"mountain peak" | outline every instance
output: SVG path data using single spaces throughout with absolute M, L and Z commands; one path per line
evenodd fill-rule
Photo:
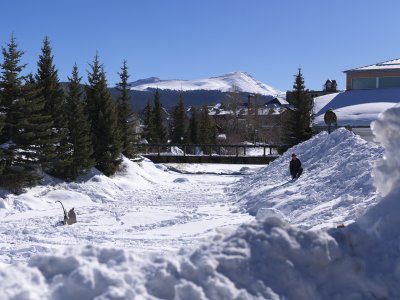
M 132 88 L 133 87 L 145 84 L 153 84 L 161 81 L 161 79 L 157 77 L 148 77 L 150 78 L 140 79 L 129 84 Z
M 246 72 L 242 71 L 236 71 L 234 72 L 230 72 L 222 76 L 228 76 L 243 77 L 253 77 Z
M 138 80 L 130 84 L 132 90 L 137 90 L 144 91 L 149 89 L 174 90 L 190 91 L 191 90 L 217 90 L 223 92 L 227 92 L 235 88 L 242 92 L 246 92 L 250 93 L 275 96 L 282 93 L 280 91 L 269 86 L 253 78 L 252 76 L 245 72 L 239 71 L 232 72 L 219 76 L 195 80 L 162 80 L 156 77 L 152 77 L 145 79 Z

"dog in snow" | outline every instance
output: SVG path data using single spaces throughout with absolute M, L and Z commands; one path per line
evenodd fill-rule
M 71 225 L 77 222 L 76 214 L 74 210 L 74 208 L 70 209 L 67 214 L 67 212 L 64 207 L 61 201 L 57 200 L 56 202 L 59 202 L 61 204 L 63 211 L 64 216 L 63 225 Z

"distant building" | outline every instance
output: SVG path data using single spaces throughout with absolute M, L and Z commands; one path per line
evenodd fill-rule
M 319 91 L 313 90 L 306 90 L 307 94 L 312 98 L 313 98 L 329 94 L 337 92 L 337 84 L 336 80 L 333 80 L 327 79 L 324 85 L 323 84 L 323 89 Z M 287 91 L 286 94 L 286 100 L 290 103 L 291 103 L 291 99 L 292 97 L 293 91 Z
M 347 127 L 358 133 L 367 140 L 373 140 L 373 135 L 370 126 L 371 122 L 377 119 L 378 115 L 383 111 L 395 105 L 400 102 L 400 59 L 396 59 L 367 66 L 351 69 L 343 72 L 346 74 L 346 91 L 315 97 L 314 98 L 314 111 L 315 117 L 313 123 L 313 128 L 318 131 L 326 128 L 323 116 L 327 110 L 332 109 L 337 116 L 337 125 L 340 127 Z
M 214 106 L 209 106 L 209 115 L 213 117 L 220 133 L 224 133 L 226 137 L 224 141 L 227 143 L 239 143 L 246 140 L 255 143 L 261 143 L 278 144 L 282 143 L 282 116 L 286 114 L 288 109 L 291 109 L 291 105 L 282 97 L 276 97 L 269 100 L 263 101 L 255 96 L 249 95 L 247 102 L 238 103 L 236 107 L 236 112 L 222 104 L 218 104 Z
M 370 89 L 393 88 L 400 88 L 400 59 L 392 60 L 371 65 L 352 69 L 343 72 L 346 74 L 346 89 L 349 90 Z

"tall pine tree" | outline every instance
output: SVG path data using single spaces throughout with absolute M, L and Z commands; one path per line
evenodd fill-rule
M 4 172 L 4 171 L 6 164 L 6 158 L 1 148 L 0 151 L 0 177 Z M 0 117 L 0 136 L 2 135 L 2 131 L 4 126 L 4 117 Z
M 151 134 L 153 137 L 153 143 L 165 143 L 167 140 L 167 133 L 163 120 L 163 111 L 160 100 L 160 95 L 158 89 L 155 93 L 154 98 L 154 106 L 152 112 L 152 122 L 153 133 Z
M 16 133 L 8 150 L 9 158 L 9 162 L 6 170 L 7 174 L 5 179 L 6 185 L 11 191 L 19 193 L 25 187 L 35 185 L 41 177 L 41 165 L 45 156 L 44 151 L 47 147 L 51 132 L 47 129 L 52 125 L 51 117 L 44 114 L 44 100 L 39 91 L 32 76 L 28 76 L 28 79 L 22 90 L 22 95 L 17 99 L 13 101 L 11 108 L 13 115 L 12 127 Z
M 54 122 L 54 128 L 61 129 L 66 127 L 67 122 L 65 114 L 65 101 L 64 94 L 58 79 L 58 72 L 53 61 L 52 49 L 48 37 L 45 37 L 43 41 L 43 45 L 41 49 L 41 54 L 39 55 L 38 68 L 37 73 L 35 77 L 39 88 L 41 89 L 41 93 L 45 100 L 45 109 L 47 114 L 51 115 Z
M 68 126 L 66 116 L 66 112 L 65 97 L 58 78 L 58 73 L 53 62 L 52 50 L 48 37 L 44 37 L 42 51 L 39 57 L 37 74 L 36 77 L 36 83 L 45 102 L 44 110 L 46 115 L 50 115 L 53 121 L 52 136 L 51 144 L 55 145 L 55 150 L 46 154 L 48 159 L 44 164 L 44 169 L 51 174 L 64 179 L 68 176 L 67 171 L 71 163 L 69 154 L 71 150 L 71 146 L 68 142 Z
M 184 104 L 183 97 L 184 96 L 180 95 L 177 104 L 173 107 L 172 112 L 171 137 L 171 142 L 177 144 L 181 144 L 186 143 L 187 133 L 187 123 Z
M 17 133 L 13 139 L 13 144 L 12 148 L 16 149 L 14 153 L 13 165 L 25 168 L 35 168 L 39 169 L 47 154 L 45 150 L 49 146 L 51 138 L 51 132 L 49 129 L 52 125 L 51 116 L 46 115 L 44 111 L 45 101 L 38 88 L 34 80 L 32 75 L 29 75 L 23 89 L 23 96 L 13 102 L 11 110 L 14 112 L 14 122 L 13 126 L 16 132 Z
M 288 111 L 284 120 L 283 125 L 283 138 L 285 143 L 289 145 L 294 145 L 306 140 L 310 138 L 312 134 L 311 124 L 313 116 L 313 101 L 311 97 L 307 92 L 305 88 L 304 79 L 300 68 L 294 82 L 293 89 L 290 99 L 290 103 L 294 109 Z
M 67 117 L 69 133 L 69 142 L 72 147 L 70 155 L 71 164 L 68 169 L 68 179 L 72 180 L 82 175 L 95 165 L 95 160 L 91 157 L 93 153 L 92 141 L 90 134 L 90 124 L 84 110 L 84 106 L 81 85 L 81 77 L 79 77 L 77 64 L 75 64 L 72 71 L 72 77 L 68 78 L 69 82 L 68 87 L 68 94 L 66 98 L 67 113 Z
M 97 53 L 93 62 L 90 66 L 91 69 L 88 75 L 88 84 L 86 88 L 86 102 L 89 119 L 91 123 L 91 135 L 94 152 L 93 156 L 96 162 L 96 167 L 107 176 L 114 174 L 121 162 L 121 144 L 118 126 L 118 118 L 115 106 L 112 100 L 111 95 L 107 87 L 107 82 L 103 66 L 101 65 Z
M 143 120 L 144 126 L 144 130 L 143 135 L 145 139 L 146 139 L 148 143 L 153 143 L 153 138 L 154 138 L 153 134 L 154 132 L 152 120 L 152 113 L 153 109 L 151 105 L 150 101 L 148 98 L 144 111 L 144 122 Z
M 190 143 L 195 144 L 199 144 L 200 142 L 200 134 L 199 117 L 199 113 L 196 107 L 191 107 L 190 111 L 191 115 L 189 125 L 189 135 Z
M 122 148 L 122 153 L 127 157 L 131 158 L 134 154 L 133 149 L 134 137 L 133 132 L 133 128 L 134 114 L 131 108 L 130 102 L 130 98 L 128 92 L 128 82 L 129 76 L 128 72 L 127 63 L 124 59 L 123 65 L 119 74 L 121 81 L 117 85 L 120 95 L 117 100 L 118 123 L 121 136 Z
M 20 63 L 22 56 L 24 52 L 18 49 L 18 45 L 15 39 L 12 35 L 10 41 L 7 45 L 7 47 L 2 47 L 3 63 L 1 64 L 0 87 L 0 115 L 5 116 L 4 123 L 4 128 L 2 132 L 0 142 L 2 143 L 13 139 L 14 133 L 12 126 L 14 116 L 11 108 L 13 101 L 21 97 L 23 92 L 22 91 L 24 79 L 25 77 L 21 75 L 21 73 L 27 65 Z
M 4 58 L 1 66 L 2 70 L 0 78 L 0 111 L 5 128 L 1 133 L 1 143 L 7 142 L 7 146 L 2 154 L 1 165 L 2 173 L 0 177 L 0 186 L 4 187 L 13 192 L 21 192 L 24 187 L 35 184 L 40 177 L 38 173 L 42 156 L 42 142 L 40 139 L 46 140 L 45 136 L 48 132 L 42 130 L 45 126 L 51 124 L 48 119 L 43 118 L 43 100 L 38 94 L 36 88 L 32 84 L 32 78 L 24 85 L 26 76 L 20 75 L 26 65 L 20 63 L 24 51 L 20 51 L 13 35 L 8 45 L 2 48 L 2 53 Z
M 214 121 L 209 115 L 208 107 L 204 104 L 201 110 L 199 121 L 200 142 L 203 144 L 210 144 L 214 142 L 215 138 L 215 123 Z

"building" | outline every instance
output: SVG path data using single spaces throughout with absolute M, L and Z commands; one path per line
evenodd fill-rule
M 371 65 L 348 70 L 343 72 L 346 74 L 346 90 L 373 89 L 396 88 L 400 88 L 400 59 L 397 59 L 388 61 Z
M 314 98 L 314 111 L 315 117 L 313 123 L 313 128 L 317 131 L 323 130 L 327 127 L 324 121 L 324 114 L 330 109 L 334 111 L 337 116 L 337 126 L 346 127 L 351 128 L 354 132 L 359 134 L 367 140 L 373 140 L 373 135 L 370 126 L 373 121 L 377 119 L 380 113 L 400 102 L 400 59 L 396 59 L 367 66 L 351 69 L 343 72 L 346 74 L 346 91 L 339 92 Z
M 286 114 L 288 109 L 291 109 L 291 105 L 283 98 L 279 96 L 265 101 L 258 98 L 250 94 L 247 102 L 243 102 L 237 103 L 234 108 L 221 104 L 209 107 L 209 115 L 213 117 L 220 133 L 224 133 L 226 137 L 225 142 L 229 144 L 239 143 L 246 141 L 254 143 L 282 144 L 282 117 Z
M 315 98 L 321 96 L 334 93 L 337 92 L 337 84 L 336 80 L 333 80 L 327 79 L 324 85 L 323 84 L 323 89 L 318 91 L 319 90 L 306 90 L 306 92 L 311 98 Z M 286 94 L 286 99 L 290 104 L 293 92 L 294 91 L 287 91 Z

